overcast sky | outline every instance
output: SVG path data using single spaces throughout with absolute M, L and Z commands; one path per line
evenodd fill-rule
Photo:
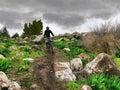
M 0 0 L 0 28 L 4 26 L 6 26 L 11 34 L 15 33 L 16 32 L 21 33 L 23 26 L 25 22 L 30 22 L 34 20 L 35 19 L 39 20 L 40 18 L 43 22 L 44 28 L 47 26 L 51 26 L 50 27 L 56 35 L 57 34 L 68 32 L 80 31 L 88 31 L 86 27 L 85 29 L 86 25 L 92 26 L 91 25 L 102 23 L 105 21 L 115 17 L 116 14 L 119 19 L 120 5 L 120 0 Z

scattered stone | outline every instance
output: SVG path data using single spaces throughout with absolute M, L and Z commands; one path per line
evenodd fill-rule
M 55 74 L 58 80 L 63 81 L 75 81 L 76 80 L 76 76 L 73 74 L 71 69 L 64 69 L 66 70 L 56 71 Z
M 70 35 L 73 37 L 77 39 L 79 39 L 81 36 L 81 34 L 77 32 L 74 32 Z
M 39 36 L 35 36 L 37 37 L 32 41 L 37 44 L 42 42 L 43 40 L 44 42 L 44 38 L 43 35 L 37 35 Z
M 4 59 L 5 58 L 1 53 L 0 55 L 0 59 Z
M 80 90 L 92 90 L 92 88 L 88 85 L 83 85 Z
M 76 76 L 73 74 L 71 69 L 70 68 L 70 64 L 67 62 L 58 62 L 56 63 L 55 64 L 55 74 L 58 80 L 63 81 L 75 81 L 76 80 Z
M 70 48 L 64 48 L 65 51 L 70 51 Z
M 26 37 L 22 40 L 27 41 L 30 39 L 27 37 Z
M 11 81 L 9 89 L 12 90 L 21 90 L 21 86 L 16 82 L 15 81 Z
M 40 48 L 40 46 L 38 45 L 32 45 L 32 49 L 37 50 L 41 49 Z
M 0 87 L 3 88 L 8 88 L 9 86 L 9 80 L 5 73 L 1 71 L 0 72 Z M 2 90 L 1 88 L 0 90 Z
M 55 62 L 55 66 L 54 64 L 55 68 L 54 67 L 55 71 L 61 71 L 59 70 L 69 69 L 70 67 L 70 63 L 68 62 Z
M 75 58 L 71 60 L 70 63 L 70 67 L 74 73 L 75 70 L 76 71 L 81 71 L 83 69 L 83 65 L 81 59 L 79 58 Z
M 79 57 L 82 61 L 82 59 L 87 59 L 89 62 L 93 60 L 92 59 L 88 54 L 82 53 L 78 55 L 78 59 Z
M 24 60 L 31 62 L 31 63 L 35 60 L 31 58 L 25 58 L 22 60 L 26 61 Z
M 31 84 L 31 89 L 34 90 L 35 90 L 39 87 L 38 86 L 37 84 L 33 84 L 32 86 Z
M 10 46 L 9 49 L 12 50 L 17 50 L 17 48 L 14 44 L 13 46 Z

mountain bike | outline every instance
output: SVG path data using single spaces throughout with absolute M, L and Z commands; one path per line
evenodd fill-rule
M 52 40 L 48 37 L 46 37 L 45 40 L 46 44 L 46 48 L 48 53 L 53 55 L 54 53 L 53 47 L 52 44 Z

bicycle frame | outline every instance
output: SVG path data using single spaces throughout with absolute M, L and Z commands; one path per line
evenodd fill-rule
M 46 46 L 47 50 L 49 54 L 54 54 L 53 47 L 51 42 L 53 42 L 49 39 L 51 38 L 45 38 Z

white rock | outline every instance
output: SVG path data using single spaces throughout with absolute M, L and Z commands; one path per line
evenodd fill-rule
M 66 70 L 56 71 L 55 73 L 56 77 L 60 80 L 65 81 L 75 81 L 76 80 L 76 76 L 73 74 L 71 69 L 64 69 Z
M 9 90 L 21 90 L 21 86 L 16 82 L 15 81 L 11 81 L 10 85 Z
M 4 59 L 5 57 L 4 56 L 0 54 L 0 59 Z
M 31 58 L 25 58 L 22 60 L 26 61 L 25 60 L 32 62 L 35 60 Z
M 92 90 L 92 88 L 88 85 L 83 85 L 80 90 Z
M 40 35 L 36 36 L 36 38 L 32 41 L 36 43 L 37 43 L 42 41 L 44 37 L 42 36 L 44 35 Z
M 5 73 L 1 71 L 0 72 L 0 86 L 3 87 L 9 87 L 9 80 Z
M 70 49 L 68 48 L 64 48 L 65 51 L 70 51 Z
M 55 74 L 58 80 L 65 81 L 75 81 L 76 80 L 76 76 L 73 74 L 71 69 L 70 68 L 70 63 L 68 62 L 56 62 L 55 65 Z
M 83 69 L 83 65 L 81 59 L 79 58 L 74 58 L 74 59 L 70 61 L 70 66 L 73 72 L 74 71 L 79 71 Z

